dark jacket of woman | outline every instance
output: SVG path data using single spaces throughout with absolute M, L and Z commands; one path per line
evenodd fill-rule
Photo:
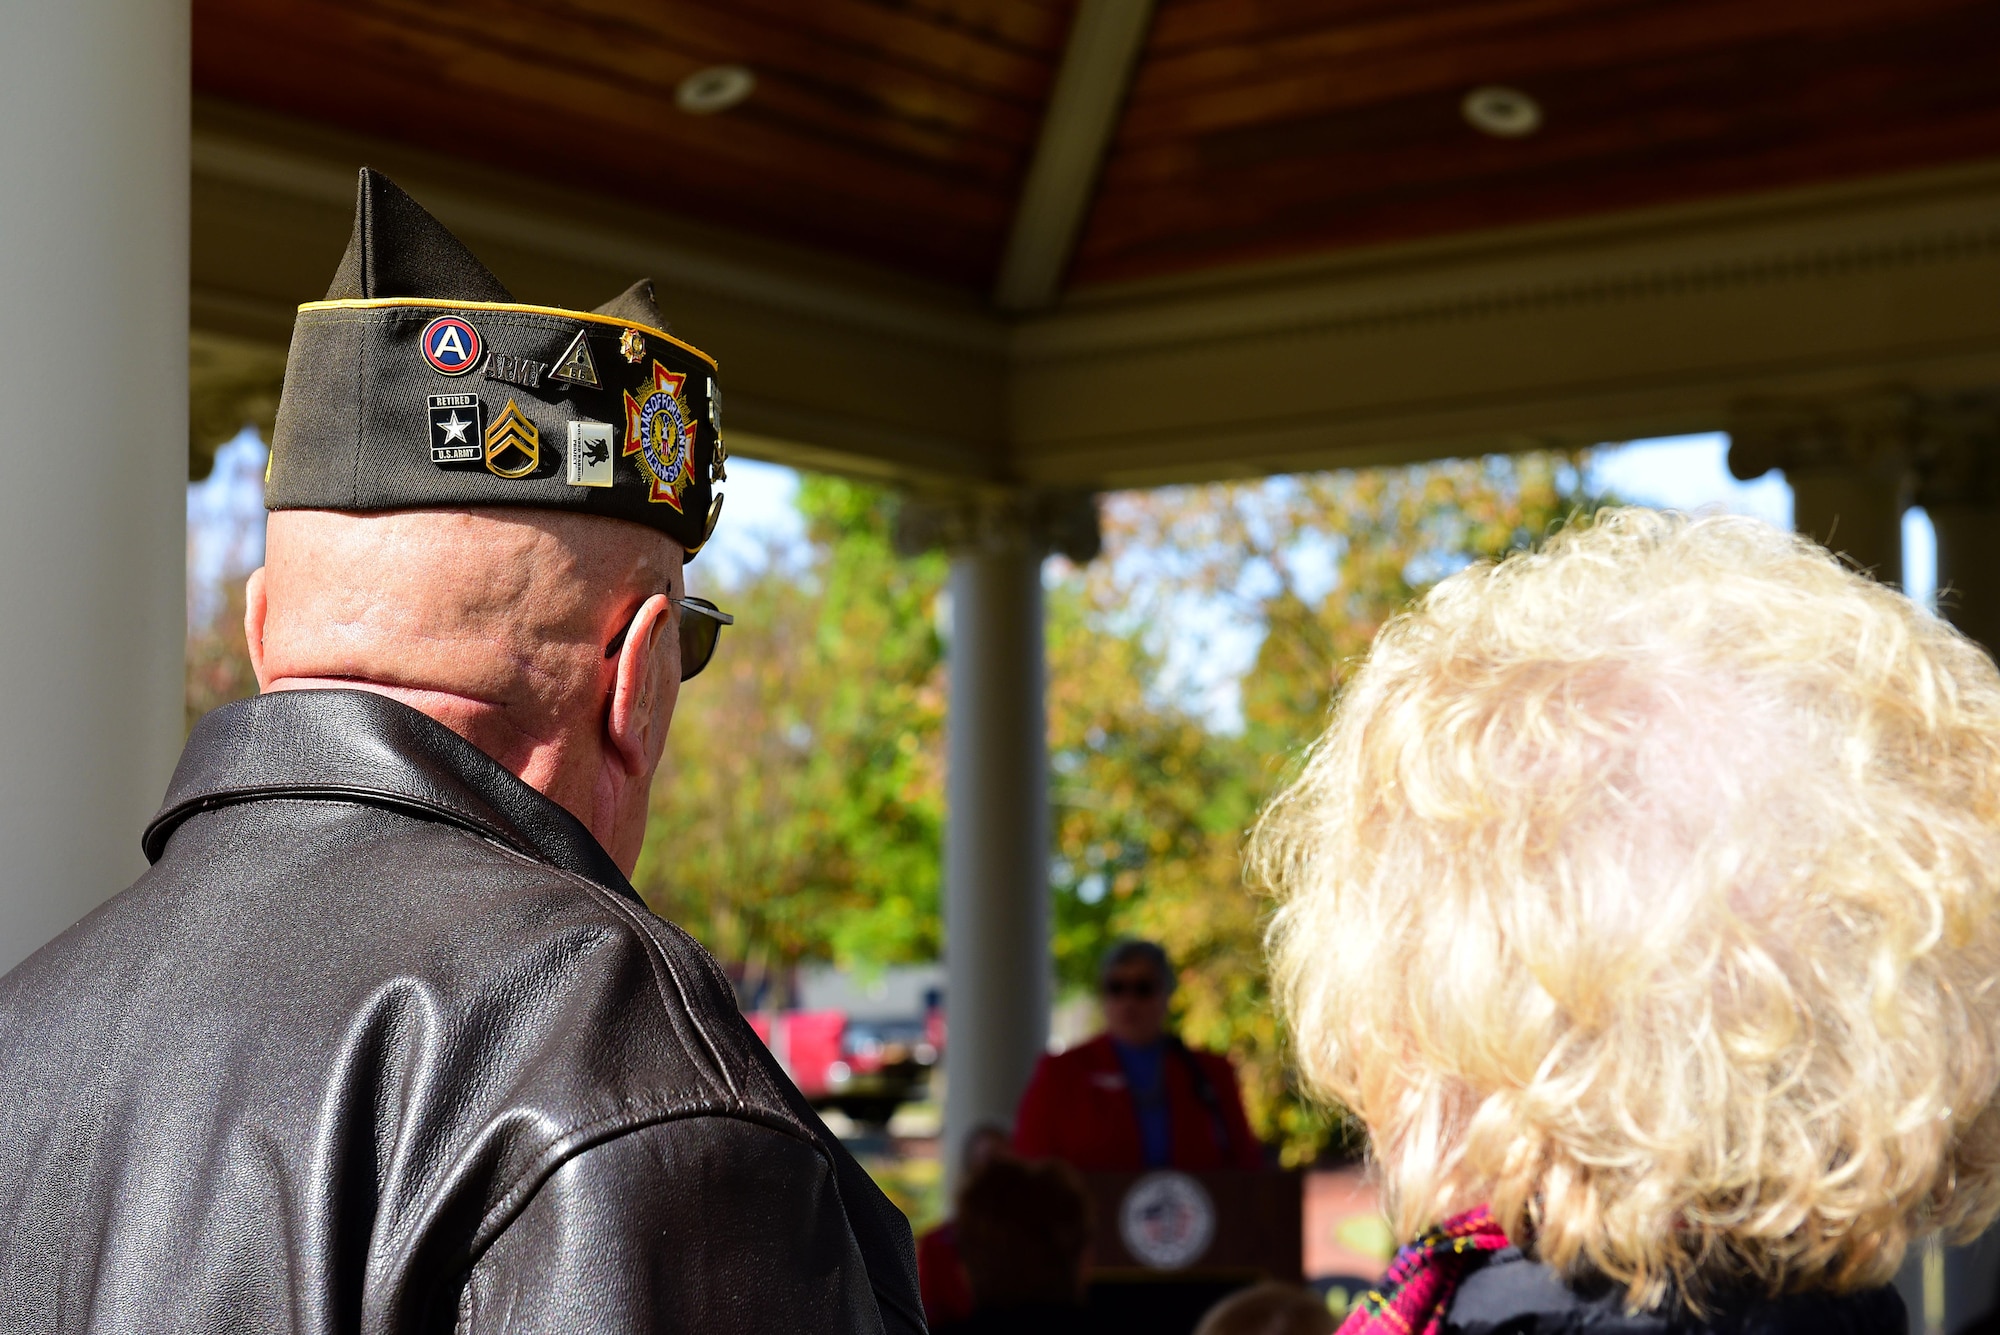
M 1701 1318 L 1682 1310 L 1626 1314 L 1621 1287 L 1609 1286 L 1598 1292 L 1565 1286 L 1551 1270 L 1525 1257 L 1517 1248 L 1507 1246 L 1465 1277 L 1448 1308 L 1444 1335 L 1906 1335 L 1908 1325 L 1904 1304 L 1894 1288 L 1872 1289 L 1840 1296 L 1815 1291 L 1780 1298 L 1715 1299 Z

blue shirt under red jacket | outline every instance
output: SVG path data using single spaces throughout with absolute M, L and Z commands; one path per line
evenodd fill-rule
M 1135 1172 L 1147 1168 L 1138 1112 L 1113 1040 L 1103 1034 L 1066 1052 L 1041 1057 L 1020 1104 L 1014 1137 L 1015 1152 L 1030 1158 L 1058 1157 L 1082 1171 Z M 1184 1170 L 1252 1169 L 1264 1166 L 1263 1148 L 1248 1129 L 1232 1064 L 1222 1055 L 1189 1049 L 1162 1053 L 1171 1151 L 1169 1166 Z M 1218 1134 L 1217 1117 L 1197 1093 L 1188 1058 L 1199 1064 L 1214 1095 L 1223 1134 Z

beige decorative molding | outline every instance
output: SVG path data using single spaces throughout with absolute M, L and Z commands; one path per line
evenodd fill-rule
M 1737 406 L 1728 423 L 1731 440 L 1728 465 L 1737 478 L 1749 480 L 1775 468 L 1790 472 L 1836 470 L 1899 478 L 1914 467 L 1924 446 L 1925 411 L 1923 397 L 1907 389 L 1890 388 L 1843 398 L 1745 400 Z
M 940 549 L 947 552 L 1033 550 L 1060 554 L 1079 565 L 1095 558 L 1102 549 L 1097 498 L 1089 492 L 1018 489 L 977 494 L 906 494 L 897 511 L 894 540 L 897 550 L 907 556 Z
M 1410 244 L 1072 293 L 1055 310 L 1011 321 L 972 295 L 463 165 L 211 104 L 197 104 L 195 129 L 193 321 L 201 331 L 279 345 L 296 301 L 318 295 L 346 237 L 354 168 L 364 159 L 403 179 L 528 299 L 591 306 L 649 272 L 678 328 L 721 359 L 730 390 L 732 441 L 741 453 L 945 489 L 1032 487 L 1088 490 L 1604 441 L 1728 426 L 1747 402 L 1842 399 L 1892 385 L 1931 399 L 2000 387 L 2000 283 L 2000 162 Z
M 1860 395 L 1797 400 L 1752 400 L 1739 404 L 1731 420 L 1730 470 L 1746 481 L 1774 468 L 1790 473 L 1845 472 L 1906 488 L 1910 503 L 1925 506 L 2000 504 L 2000 392 L 1921 393 L 1906 387 L 1886 387 Z

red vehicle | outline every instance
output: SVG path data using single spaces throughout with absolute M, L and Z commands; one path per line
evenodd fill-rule
M 851 1019 L 842 1011 L 755 1011 L 745 1017 L 813 1107 L 834 1107 L 857 1122 L 885 1125 L 902 1103 L 926 1096 L 931 1069 L 942 1059 L 942 1022 L 935 1006 L 927 1015 L 906 1020 Z

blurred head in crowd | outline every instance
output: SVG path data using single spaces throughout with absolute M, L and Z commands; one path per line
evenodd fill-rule
M 1484 1202 L 1515 1240 L 1570 1279 L 1600 1274 L 1625 1285 L 1634 1306 L 1733 1284 L 1843 1290 L 1888 1282 L 1913 1235 L 1938 1227 L 1969 1236 L 2000 1210 L 1995 1089 L 2000 1003 L 2000 678 L 1983 651 L 1899 594 L 1849 570 L 1812 543 L 1747 519 L 1615 510 L 1531 553 L 1455 575 L 1380 634 L 1298 779 L 1264 817 L 1253 857 L 1283 901 L 1272 930 L 1275 970 L 1308 1079 L 1366 1123 L 1401 1234 Z
M 967 1134 L 960 1151 L 961 1181 L 969 1184 L 993 1159 L 1010 1153 L 1011 1138 L 1006 1128 L 997 1123 L 989 1121 L 977 1124 Z
M 1222 1300 L 1205 1314 L 1193 1335 L 1331 1335 L 1337 1324 L 1324 1300 L 1306 1288 L 1268 1281 L 1248 1287 Z
M 1085 1262 L 1092 1233 L 1090 1203 L 1075 1170 L 1057 1160 L 1031 1163 L 996 1155 L 973 1177 L 960 1197 L 957 1224 L 958 1247 L 978 1309 L 1080 1303 L 1083 1290 Z
M 1103 956 L 1099 971 L 1099 989 L 1107 1032 L 1116 1040 L 1131 1047 L 1147 1047 L 1159 1041 L 1165 1031 L 1168 1003 L 1176 984 L 1174 971 L 1163 948 L 1151 941 L 1127 939 L 1114 944 Z

